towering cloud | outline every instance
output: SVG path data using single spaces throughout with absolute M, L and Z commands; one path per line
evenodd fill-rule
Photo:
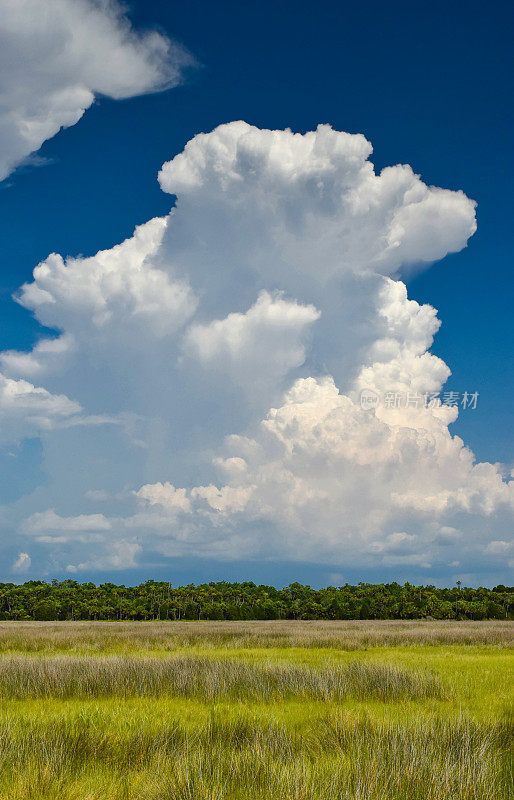
M 152 554 L 221 558 L 275 558 L 369 567 L 405 566 L 438 572 L 459 561 L 461 573 L 482 573 L 508 552 L 514 489 L 493 464 L 477 464 L 471 451 L 448 428 L 460 409 L 432 401 L 442 390 L 451 370 L 428 350 L 440 324 L 433 307 L 408 299 L 405 277 L 465 245 L 475 229 L 474 203 L 462 193 L 426 186 L 409 166 L 396 165 L 376 174 L 369 158 L 372 147 L 363 136 L 337 132 L 325 125 L 305 135 L 258 129 L 239 121 L 197 136 L 160 171 L 161 187 L 178 198 L 168 218 L 149 221 L 122 245 L 88 259 L 64 259 L 54 254 L 34 269 L 34 280 L 22 288 L 17 300 L 61 336 L 41 341 L 31 353 L 4 353 L 0 363 L 11 381 L 44 380 L 46 392 L 80 403 L 82 415 L 106 415 L 122 424 L 91 428 L 87 425 L 57 426 L 42 434 L 50 482 L 28 499 L 20 535 L 51 549 L 53 561 L 72 571 L 127 567 L 150 558 Z M 81 479 L 74 482 L 64 470 L 72 448 L 81 455 Z M 102 519 L 92 535 L 82 527 Z M 65 504 L 56 489 L 65 483 Z

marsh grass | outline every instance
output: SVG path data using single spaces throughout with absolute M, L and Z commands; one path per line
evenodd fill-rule
M 0 727 L 0 786 L 12 800 L 67 797 L 143 800 L 331 800 L 505 800 L 511 796 L 507 744 L 510 731 L 500 724 L 484 726 L 462 718 L 449 722 L 419 720 L 401 729 L 392 722 L 377 724 L 367 714 L 357 718 L 338 713 L 312 726 L 307 737 L 274 722 L 265 723 L 240 714 L 227 720 L 215 715 L 202 725 L 197 725 L 193 733 L 176 721 L 157 732 L 142 722 L 140 730 L 124 735 L 93 728 L 82 722 L 25 726 L 16 720 L 8 720 Z
M 514 795 L 512 776 L 512 623 L 293 623 L 0 623 L 0 800 L 510 800 Z
M 105 656 L 96 658 L 7 656 L 0 661 L 0 697 L 19 700 L 42 697 L 60 698 L 122 696 L 157 696 L 164 694 L 213 700 L 223 697 L 235 699 L 272 700 L 299 697 L 332 702 L 349 698 L 395 701 L 403 699 L 442 698 L 444 694 L 440 680 L 435 675 L 411 672 L 398 666 L 353 662 L 344 667 L 332 666 L 315 669 L 303 666 L 269 663 L 261 664 L 201 657 L 148 658 Z
M 152 651 L 174 651 L 199 647 L 204 649 L 279 648 L 333 648 L 352 651 L 378 647 L 462 645 L 510 648 L 514 647 L 514 624 L 509 621 L 473 622 L 469 621 L 325 621 L 185 622 L 53 622 L 45 623 L 0 621 L 0 652 L 69 652 L 86 653 Z

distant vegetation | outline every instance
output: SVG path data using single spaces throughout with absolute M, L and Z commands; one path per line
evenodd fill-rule
M 282 589 L 250 582 L 232 583 L 223 581 L 204 584 L 173 587 L 167 582 L 149 580 L 135 587 L 104 583 L 98 586 L 93 583 L 79 583 L 73 580 L 55 581 L 29 581 L 21 585 L 10 583 L 0 584 L 0 620 L 50 621 L 55 620 L 275 620 L 314 620 L 395 619 L 404 620 L 428 618 L 436 620 L 461 620 L 512 619 L 514 615 L 514 588 L 501 585 L 492 588 L 440 588 L 397 583 L 332 586 L 316 590 L 307 585 L 293 583 Z

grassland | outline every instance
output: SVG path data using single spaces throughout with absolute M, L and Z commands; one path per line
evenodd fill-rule
M 133 800 L 427 800 L 509 800 L 513 796 L 512 759 L 514 660 L 514 624 L 506 622 L 356 622 L 164 623 L 0 623 L 0 799 Z

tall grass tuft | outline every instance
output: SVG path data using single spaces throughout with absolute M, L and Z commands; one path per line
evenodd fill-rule
M 437 676 L 422 672 L 414 673 L 398 666 L 354 662 L 344 667 L 330 666 L 314 669 L 308 667 L 271 663 L 259 664 L 202 657 L 149 658 L 105 656 L 96 658 L 7 656 L 0 660 L 0 697 L 19 700 L 39 697 L 66 698 L 121 696 L 156 696 L 167 694 L 177 697 L 192 697 L 210 700 L 222 697 L 241 699 L 267 700 L 293 697 L 314 699 L 329 702 L 350 698 L 389 701 L 405 699 L 441 698 L 445 694 Z

